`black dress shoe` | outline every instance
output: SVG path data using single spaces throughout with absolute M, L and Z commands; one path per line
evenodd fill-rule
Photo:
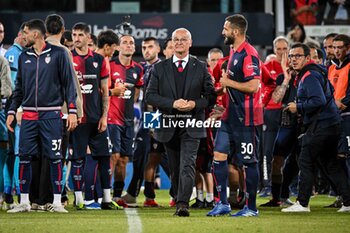
M 191 214 L 189 214 L 189 209 L 186 207 L 180 207 L 177 211 L 177 215 L 181 217 L 187 217 Z

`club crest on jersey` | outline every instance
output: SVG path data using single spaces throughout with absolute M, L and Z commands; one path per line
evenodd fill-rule
M 98 63 L 97 62 L 93 62 L 93 65 L 96 69 L 98 67 Z
M 49 57 L 48 55 L 45 59 L 45 61 L 48 65 L 50 63 L 51 59 L 50 55 Z
M 236 60 L 235 58 L 233 65 L 235 66 L 238 62 L 237 58 Z
M 133 78 L 136 79 L 137 79 L 138 76 L 137 73 L 133 73 Z

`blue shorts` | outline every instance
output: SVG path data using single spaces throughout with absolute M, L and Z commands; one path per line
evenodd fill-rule
M 257 161 L 259 150 L 260 130 L 261 126 L 245 126 L 238 123 L 236 124 L 229 124 L 226 122 L 222 121 L 221 127 L 218 129 L 214 144 L 214 151 L 231 155 L 235 165 L 241 166 L 242 165 L 252 163 L 256 163 Z
M 7 142 L 8 140 L 8 133 L 6 123 L 6 115 L 4 110 L 2 110 L 4 109 L 0 110 L 0 141 L 2 141 Z
M 111 156 L 111 149 L 109 137 L 108 130 L 102 132 L 98 132 L 98 123 L 83 123 L 77 126 L 77 127 L 71 134 L 73 154 L 69 156 L 69 159 L 80 159 L 86 156 L 87 147 L 88 145 L 93 156 Z
M 34 120 L 26 120 L 22 119 L 20 130 L 19 139 L 19 156 L 38 156 L 40 153 L 50 159 L 61 159 L 62 157 L 61 149 L 62 135 L 62 120 L 59 116 L 59 118 L 46 119 Z
M 341 128 L 341 134 L 340 139 L 338 143 L 338 154 L 350 155 L 350 116 L 344 116 L 342 117 Z
M 112 153 L 120 153 L 122 157 L 123 156 L 127 156 L 131 158 L 133 154 L 133 145 L 134 131 L 134 127 L 132 126 L 122 126 L 114 124 L 108 124 L 108 128 L 112 145 Z

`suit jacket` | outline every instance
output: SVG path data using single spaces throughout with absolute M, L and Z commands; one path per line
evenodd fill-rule
M 191 119 L 205 121 L 205 108 L 214 105 L 216 100 L 216 96 L 211 77 L 208 71 L 205 63 L 192 56 L 190 56 L 187 66 L 187 72 L 183 99 L 195 101 L 196 105 L 192 111 L 180 113 L 186 115 L 191 115 Z M 175 100 L 182 98 L 177 95 L 176 86 L 174 76 L 172 59 L 170 58 L 155 65 L 146 91 L 146 102 L 151 105 L 158 108 L 162 114 L 174 114 L 173 104 Z M 174 134 L 176 128 L 172 127 L 168 128 L 162 128 L 156 129 L 154 135 L 155 139 L 163 143 L 170 141 Z M 206 137 L 206 128 L 201 128 L 192 127 L 190 128 L 186 128 L 187 133 L 194 138 L 202 138 Z

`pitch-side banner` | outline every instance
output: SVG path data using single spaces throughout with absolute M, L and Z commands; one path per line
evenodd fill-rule
M 171 36 L 172 31 L 177 28 L 184 27 L 191 31 L 193 39 L 193 46 L 198 47 L 208 47 L 221 46 L 223 43 L 222 32 L 222 28 L 225 18 L 230 14 L 210 13 L 176 14 L 162 14 L 142 13 L 140 14 L 131 14 L 130 26 L 128 32 L 136 38 L 138 45 L 146 37 L 153 36 L 161 41 Z M 93 34 L 97 35 L 102 30 L 111 29 L 117 32 L 125 33 L 122 28 L 117 26 L 123 21 L 123 14 L 100 13 L 88 13 L 82 14 L 68 13 L 59 14 L 65 19 L 66 29 L 71 29 L 74 24 L 78 22 L 84 22 L 90 25 Z M 255 45 L 271 45 L 274 35 L 274 24 L 272 15 L 263 13 L 250 13 L 248 14 L 242 14 L 247 17 L 249 25 L 248 31 L 248 35 L 251 43 Z M 35 18 L 44 19 L 50 13 L 0 13 L 0 20 L 5 26 L 6 33 L 5 36 L 5 43 L 12 44 L 14 38 L 21 23 L 27 20 Z

